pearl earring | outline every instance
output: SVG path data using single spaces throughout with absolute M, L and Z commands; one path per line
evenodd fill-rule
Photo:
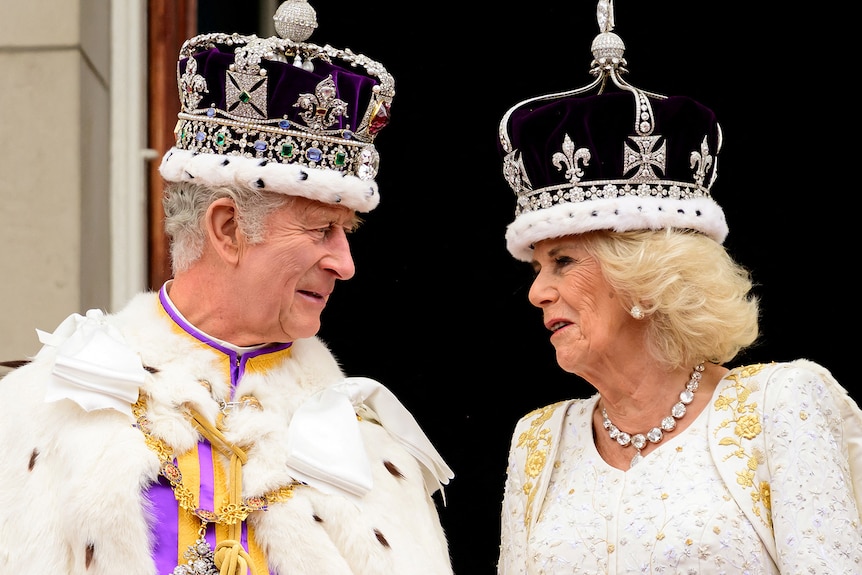
M 635 304 L 630 308 L 630 314 L 634 319 L 638 320 L 643 319 L 644 315 L 643 311 L 639 305 Z

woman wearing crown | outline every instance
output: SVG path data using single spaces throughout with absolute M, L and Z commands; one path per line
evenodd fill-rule
M 513 257 L 530 264 L 534 273 L 528 301 L 540 311 L 560 368 L 587 381 L 596 391 L 588 398 L 566 400 L 532 410 L 517 422 L 511 440 L 501 517 L 499 575 L 645 573 L 858 574 L 862 565 L 862 416 L 855 402 L 823 366 L 807 360 L 735 365 L 733 361 L 759 337 L 759 305 L 749 272 L 732 258 L 722 244 L 728 232 L 723 211 L 712 198 L 722 134 L 712 111 L 687 97 L 663 97 L 634 88 L 621 78 L 622 44 L 601 14 L 602 32 L 593 44 L 595 83 L 583 89 L 521 102 L 504 115 L 500 130 L 505 177 L 517 196 L 516 218 L 507 229 L 507 246 Z

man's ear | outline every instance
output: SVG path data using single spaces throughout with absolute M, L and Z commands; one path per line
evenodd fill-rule
M 210 204 L 206 213 L 205 227 L 208 240 L 212 248 L 222 260 L 230 264 L 236 264 L 239 258 L 241 238 L 236 216 L 236 204 L 229 198 L 220 198 Z

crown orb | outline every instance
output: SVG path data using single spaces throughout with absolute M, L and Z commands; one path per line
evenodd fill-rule
M 308 39 L 317 27 L 316 12 L 306 0 L 285 0 L 278 8 L 273 18 L 276 31 L 280 37 L 299 43 Z
M 622 59 L 625 51 L 625 46 L 621 38 L 616 34 L 612 32 L 603 32 L 596 36 L 592 43 L 591 50 L 595 59 L 600 60 L 605 60 L 618 61 Z

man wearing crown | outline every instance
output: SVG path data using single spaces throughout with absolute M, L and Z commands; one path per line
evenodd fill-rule
M 360 54 L 304 43 L 307 24 L 282 10 L 311 9 L 301 0 L 288 0 L 275 17 L 281 38 L 206 33 L 185 42 L 176 71 L 181 103 L 175 146 L 163 156 L 165 230 L 170 237 L 173 275 L 158 291 L 139 294 L 118 313 L 72 314 L 51 333 L 38 331 L 42 350 L 0 380 L 0 441 L 6 452 L 0 471 L 0 572 L 22 575 L 421 575 L 452 575 L 451 559 L 434 498 L 454 475 L 411 415 L 388 388 L 370 378 L 346 377 L 327 345 L 317 337 L 321 315 L 337 283 L 355 275 L 347 236 L 379 201 L 376 177 L 379 158 L 372 141 L 387 121 L 395 84 L 382 66 Z

